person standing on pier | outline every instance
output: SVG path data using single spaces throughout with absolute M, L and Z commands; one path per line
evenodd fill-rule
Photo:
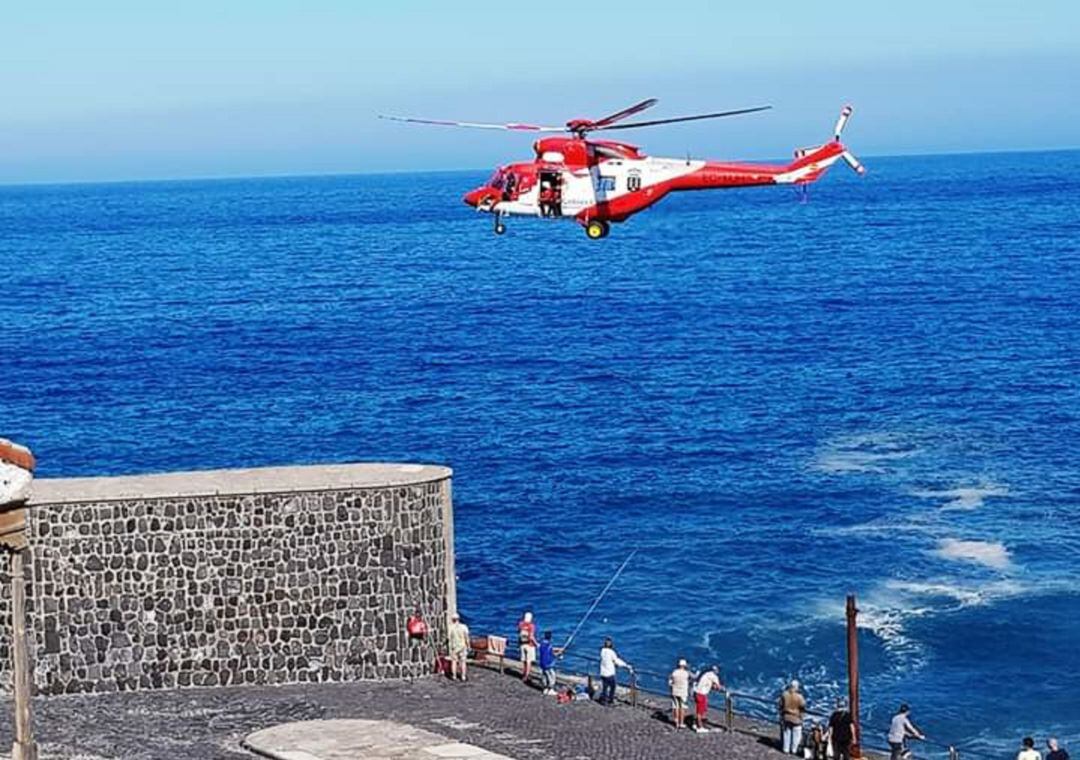
M 798 754 L 802 739 L 802 734 L 806 702 L 805 697 L 799 692 L 800 686 L 799 681 L 793 679 L 786 690 L 782 693 L 778 702 L 781 726 L 781 742 L 783 752 L 794 755 Z
M 518 625 L 518 631 L 520 654 L 522 666 L 522 682 L 528 682 L 530 676 L 532 663 L 536 661 L 537 649 L 536 628 L 531 611 L 526 611 Z
M 707 714 L 709 696 L 712 690 L 720 691 L 724 688 L 719 675 L 720 669 L 718 665 L 713 665 L 710 669 L 701 674 L 696 683 L 694 691 L 695 707 L 695 722 L 694 731 L 707 734 L 708 730 L 704 725 L 704 721 Z
M 455 614 L 451 618 L 451 623 L 448 630 L 449 646 L 449 655 L 452 678 L 462 681 L 467 680 L 467 656 L 470 634 L 468 627 L 460 621 L 459 615 Z
M 1041 755 L 1034 747 L 1035 743 L 1033 738 L 1029 736 L 1024 738 L 1022 741 L 1022 748 L 1017 755 L 1017 760 L 1042 760 Z
M 850 760 L 850 752 L 852 743 L 854 739 L 854 726 L 851 714 L 846 708 L 846 704 L 844 698 L 838 698 L 836 702 L 836 707 L 829 719 L 827 730 L 826 739 L 832 743 L 834 760 Z
M 543 678 L 544 690 L 545 695 L 556 695 L 557 680 L 556 665 L 556 659 L 562 652 L 561 648 L 555 648 L 552 641 L 553 635 L 552 631 L 546 631 L 539 645 L 538 659 Z
M 617 667 L 623 667 L 633 671 L 633 667 L 620 658 L 614 648 L 612 638 L 605 638 L 600 654 L 599 670 L 602 684 L 601 693 L 598 702 L 609 706 L 613 704 L 615 696 Z
M 690 677 L 686 660 L 681 658 L 669 677 L 669 683 L 672 705 L 672 717 L 675 728 L 680 729 L 685 726 L 685 710 L 689 695 Z
M 1058 740 L 1052 737 L 1047 740 L 1047 749 L 1046 760 L 1069 760 L 1069 755 L 1067 751 L 1059 746 Z
M 905 753 L 907 738 L 925 739 L 925 735 L 912 723 L 909 716 L 910 708 L 906 703 L 901 705 L 897 713 L 892 718 L 887 739 L 890 747 L 890 760 L 901 760 Z M 1038 758 L 1034 760 L 1042 760 Z

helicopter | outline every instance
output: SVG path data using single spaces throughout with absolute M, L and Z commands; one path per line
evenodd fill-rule
M 770 105 L 711 113 L 642 121 L 624 121 L 656 105 L 659 100 L 651 98 L 599 119 L 574 118 L 561 127 L 518 123 L 480 123 L 379 115 L 382 119 L 419 124 L 536 133 L 562 133 L 535 140 L 533 160 L 499 166 L 485 185 L 464 194 L 464 202 L 478 211 L 493 214 L 495 234 L 506 233 L 505 217 L 520 216 L 575 220 L 592 240 L 607 238 L 613 223 L 620 223 L 660 201 L 670 192 L 781 184 L 805 186 L 819 179 L 834 163 L 841 159 L 862 176 L 866 169 L 841 142 L 841 135 L 854 109 L 849 105 L 844 106 L 834 127 L 833 138 L 823 144 L 794 150 L 794 160 L 786 165 L 652 157 L 645 154 L 638 146 L 619 141 L 591 137 L 597 133 L 743 115 L 769 110 Z

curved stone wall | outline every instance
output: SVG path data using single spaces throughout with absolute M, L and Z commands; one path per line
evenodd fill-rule
M 342 681 L 414 677 L 431 671 L 436 642 L 444 641 L 447 615 L 456 605 L 453 566 L 453 523 L 449 469 L 435 466 L 360 464 L 331 466 L 212 471 L 149 476 L 36 481 L 29 506 L 28 626 L 35 655 L 34 681 L 38 691 L 50 694 L 216 685 Z M 0 679 L 10 688 L 10 610 L 5 576 L 0 604 Z M 432 629 L 426 641 L 410 640 L 405 630 L 406 617 L 418 610 Z

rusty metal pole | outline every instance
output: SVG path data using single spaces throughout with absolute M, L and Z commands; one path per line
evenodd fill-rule
M 859 680 L 857 610 L 855 595 L 848 594 L 846 604 L 847 630 L 847 653 L 849 705 L 853 728 L 853 738 L 850 752 L 851 758 L 861 758 L 861 732 L 859 698 Z
M 11 760 L 37 760 L 37 748 L 33 738 L 30 667 L 26 635 L 25 556 L 29 551 L 26 547 L 9 551 L 10 559 L 12 602 L 12 643 L 15 734 Z

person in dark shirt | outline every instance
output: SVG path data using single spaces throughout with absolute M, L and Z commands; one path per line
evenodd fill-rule
M 827 738 L 832 742 L 834 760 L 850 760 L 850 752 L 854 737 L 854 729 L 852 717 L 845 704 L 844 699 L 837 699 L 834 713 L 829 717 Z
M 1048 750 L 1044 760 L 1069 760 L 1069 755 L 1067 751 L 1059 746 L 1058 740 L 1055 738 L 1049 738 L 1047 741 L 1047 746 Z

